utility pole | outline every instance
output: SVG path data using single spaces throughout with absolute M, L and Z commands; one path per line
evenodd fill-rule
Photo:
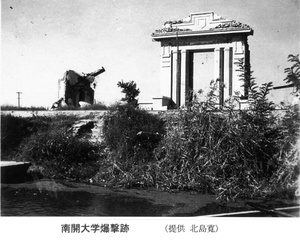
M 20 108 L 20 94 L 22 94 L 22 92 L 16 92 L 18 95 L 18 108 Z

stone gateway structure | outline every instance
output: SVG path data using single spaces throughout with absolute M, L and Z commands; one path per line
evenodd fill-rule
M 225 99 L 231 96 L 239 90 L 241 99 L 247 99 L 247 88 L 242 87 L 243 83 L 239 81 L 241 72 L 238 69 L 236 62 L 242 59 L 247 72 L 250 70 L 250 53 L 247 39 L 249 35 L 253 35 L 253 31 L 248 25 L 228 19 L 222 17 L 211 12 L 203 12 L 201 13 L 193 13 L 189 17 L 176 21 L 169 21 L 165 22 L 163 28 L 155 31 L 152 35 L 153 41 L 160 42 L 161 46 L 161 77 L 160 81 L 161 97 L 154 98 L 154 106 L 160 106 L 161 109 L 166 109 L 168 105 L 173 103 L 179 106 L 184 106 L 189 100 L 188 96 L 191 90 L 196 91 L 201 90 L 205 93 L 209 89 L 211 80 L 218 81 L 219 91 L 219 104 L 222 105 Z

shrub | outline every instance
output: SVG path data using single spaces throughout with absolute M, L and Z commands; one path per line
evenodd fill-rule
M 300 193 L 296 194 L 296 191 L 299 191 L 300 159 L 300 115 L 299 108 L 293 106 L 289 106 L 285 115 L 281 120 L 279 124 L 280 128 L 281 136 L 278 141 L 277 162 L 277 166 L 276 170 L 272 176 L 270 182 L 266 187 L 268 195 L 277 197 L 279 196 L 283 197 L 284 196 L 293 198 Z
M 73 178 L 78 179 L 87 177 L 93 175 L 98 170 L 98 166 L 97 162 L 101 149 L 86 140 L 74 137 L 67 131 L 78 118 L 73 115 L 58 115 L 51 117 L 36 116 L 29 118 L 16 117 L 9 115 L 1 115 L 2 124 L 1 125 L 1 154 L 5 154 L 18 161 L 27 161 L 40 166 L 44 169 L 43 175 L 48 176 L 62 178 Z
M 299 104 L 286 107 L 286 113 L 283 118 L 279 122 L 279 129 L 281 134 L 278 140 L 278 146 L 277 157 L 278 161 L 276 170 L 271 179 L 271 184 L 267 184 L 266 188 L 269 195 L 274 196 L 285 196 L 293 198 L 296 196 L 299 197 L 299 191 L 300 185 L 299 181 L 300 169 L 300 119 Z M 294 64 L 289 68 L 285 68 L 285 72 L 287 75 L 284 81 L 293 87 L 293 95 L 297 96 L 300 90 L 300 66 L 299 55 L 294 55 L 290 54 L 288 57 L 288 61 Z
M 139 95 L 140 91 L 137 87 L 136 83 L 133 81 L 125 82 L 121 81 L 120 80 L 117 84 L 118 87 L 122 88 L 122 93 L 125 93 L 125 97 L 120 100 L 124 101 L 128 102 L 126 103 L 134 107 L 136 107 L 138 106 L 136 97 Z
M 38 132 L 29 137 L 20 147 L 19 158 L 25 161 L 29 161 L 34 164 L 40 166 L 44 169 L 43 175 L 50 177 L 59 178 L 84 179 L 92 176 L 98 171 L 97 164 L 100 154 L 100 148 L 86 140 L 80 139 L 70 134 L 66 133 L 66 131 L 62 129 L 50 129 L 52 130 Z
M 38 131 L 38 129 L 43 129 L 47 127 L 49 119 L 42 117 L 25 118 L 12 116 L 12 115 L 1 115 L 1 156 L 12 155 L 20 144 L 25 138 Z
M 300 91 L 300 66 L 299 53 L 298 55 L 294 55 L 290 54 L 288 57 L 288 61 L 293 63 L 293 65 L 289 68 L 285 68 L 285 72 L 287 75 L 287 76 L 284 80 L 285 82 L 294 86 L 295 92 L 295 93 Z
M 295 189 L 294 181 L 299 172 L 299 162 L 291 161 L 291 156 L 296 156 L 294 145 L 297 138 L 299 114 L 292 107 L 280 121 L 274 113 L 274 104 L 266 99 L 273 84 L 268 83 L 258 87 L 251 77 L 248 86 L 248 97 L 250 105 L 248 110 L 235 110 L 236 98 L 228 99 L 224 106 L 218 106 L 217 85 L 213 84 L 205 102 L 200 101 L 197 94 L 194 95 L 191 102 L 186 109 L 166 113 L 164 117 L 164 124 L 153 116 L 129 106 L 117 106 L 115 111 L 111 111 L 106 117 L 105 141 L 107 145 L 107 157 L 103 162 L 104 170 L 97 176 L 114 186 L 154 186 L 159 189 L 168 190 L 174 189 L 183 190 L 195 190 L 199 192 L 208 192 L 216 194 L 217 198 L 226 201 L 232 200 L 238 197 L 266 197 L 276 194 L 275 185 L 280 183 L 281 189 Z M 152 135 L 146 135 L 148 141 L 144 142 L 139 136 L 138 132 L 160 133 L 163 137 L 150 140 Z
M 239 196 L 261 196 L 262 182 L 270 180 L 274 172 L 279 167 L 276 159 L 278 152 L 279 140 L 281 136 L 273 114 L 273 104 L 269 102 L 266 97 L 272 84 L 265 84 L 260 88 L 256 87 L 255 81 L 250 81 L 249 88 L 250 109 L 246 111 L 235 111 L 233 107 L 235 99 L 229 100 L 225 106 L 216 112 L 216 102 L 215 85 L 208 95 L 206 102 L 200 102 L 196 94 L 187 110 L 180 110 L 177 116 L 172 116 L 166 123 L 167 131 L 165 136 L 156 150 L 157 163 L 152 165 L 153 170 L 156 174 L 156 184 L 165 189 L 192 189 L 201 192 L 208 192 L 215 193 L 219 199 L 226 200 L 234 199 Z
M 143 110 L 136 109 L 130 105 L 126 105 L 122 106 L 118 106 L 116 110 L 109 112 L 105 118 L 105 126 L 104 137 L 108 152 L 106 164 L 107 166 L 107 172 L 102 177 L 108 180 L 114 179 L 118 184 L 125 185 L 134 185 L 141 181 L 142 175 L 147 173 L 147 164 L 152 161 L 154 161 L 153 151 L 159 142 L 164 131 L 163 122 L 159 117 L 151 114 Z
M 119 156 L 124 162 L 130 160 L 130 162 L 135 161 L 147 161 L 152 158 L 151 152 L 156 146 L 160 140 L 160 136 L 163 132 L 163 122 L 158 117 L 143 110 L 136 109 L 129 105 L 119 106 L 117 110 L 110 113 L 105 117 L 105 141 L 108 147 L 113 151 L 117 151 Z M 142 157 L 138 156 L 141 152 Z

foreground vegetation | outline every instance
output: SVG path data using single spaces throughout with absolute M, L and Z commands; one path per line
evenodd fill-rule
M 153 187 L 163 190 L 189 190 L 212 193 L 222 200 L 230 200 L 239 197 L 271 197 L 280 196 L 293 197 L 297 187 L 296 181 L 299 175 L 299 150 L 298 145 L 300 114 L 297 108 L 289 107 L 283 118 L 278 118 L 264 99 L 264 92 L 268 90 L 266 86 L 261 89 L 260 96 L 253 104 L 250 111 L 234 111 L 229 102 L 226 108 L 217 111 L 212 100 L 215 96 L 211 94 L 207 102 L 199 102 L 196 95 L 188 111 L 183 109 L 167 114 L 156 116 L 129 106 L 121 106 L 105 115 L 105 140 L 101 143 L 92 143 L 87 138 L 74 136 L 68 130 L 78 118 L 74 116 L 67 116 L 22 118 L 10 116 L 2 116 L 2 125 L 1 146 L 2 156 L 8 155 L 16 160 L 32 162 L 35 166 L 41 166 L 40 171 L 44 176 L 84 181 L 92 180 L 105 186 L 124 187 Z
M 189 190 L 215 194 L 218 199 L 229 201 L 238 197 L 253 198 L 283 197 L 294 198 L 298 187 L 300 168 L 300 154 L 299 143 L 300 117 L 299 106 L 286 106 L 284 114 L 278 115 L 274 105 L 267 97 L 273 84 L 267 83 L 258 88 L 253 78 L 249 78 L 249 110 L 236 110 L 237 98 L 228 99 L 223 107 L 217 105 L 218 100 L 216 84 L 212 84 L 211 90 L 204 101 L 200 100 L 199 93 L 195 94 L 187 108 L 155 115 L 136 108 L 136 104 L 128 104 L 124 106 L 114 106 L 104 117 L 104 141 L 96 143 L 92 142 L 85 136 L 81 137 L 75 136 L 68 130 L 78 118 L 74 116 L 19 118 L 8 116 L 2 116 L 1 137 L 1 153 L 21 161 L 29 161 L 40 167 L 42 174 L 47 177 L 62 178 L 84 181 L 92 181 L 106 186 L 117 187 L 153 187 L 166 191 Z

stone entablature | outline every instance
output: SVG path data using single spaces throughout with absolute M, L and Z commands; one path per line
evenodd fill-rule
M 254 32 L 249 25 L 238 22 L 234 20 L 226 19 L 222 17 L 211 12 L 206 12 L 204 13 L 193 13 L 187 18 L 179 20 L 171 21 L 166 21 L 163 28 L 156 30 L 152 35 L 153 39 L 157 39 L 172 35 L 178 33 L 178 35 L 196 35 L 215 34 L 219 34 L 220 32 L 224 33 L 239 32 L 247 32 L 252 34 Z
M 159 95 L 169 99 L 178 106 L 186 105 L 188 98 L 189 91 L 207 90 L 211 80 L 219 80 L 219 90 L 220 104 L 222 105 L 225 99 L 231 96 L 238 91 L 243 99 L 248 96 L 246 89 L 241 87 L 242 83 L 239 80 L 240 73 L 235 63 L 242 58 L 247 69 L 250 63 L 250 53 L 247 39 L 249 35 L 253 35 L 253 30 L 246 24 L 240 23 L 233 20 L 225 19 L 211 12 L 205 12 L 203 13 L 193 13 L 187 18 L 176 21 L 166 21 L 163 28 L 155 31 L 152 35 L 152 39 L 161 43 L 161 91 Z

